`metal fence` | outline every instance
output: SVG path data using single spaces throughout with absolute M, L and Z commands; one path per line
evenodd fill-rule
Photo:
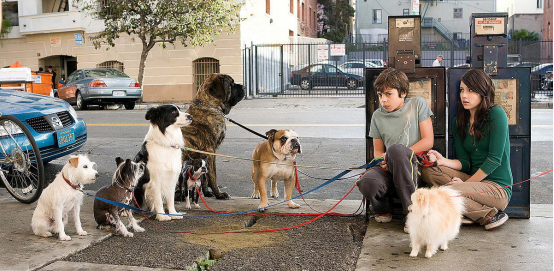
M 346 43 L 344 55 L 332 56 L 330 48 L 333 44 L 272 44 L 254 45 L 243 49 L 244 82 L 248 96 L 345 96 L 350 97 L 365 96 L 363 72 L 363 68 L 349 68 L 355 65 L 348 63 L 360 63 L 364 65 L 381 64 L 388 60 L 388 41 L 374 43 Z M 441 65 L 447 67 L 466 66 L 466 60 L 469 55 L 469 40 L 454 40 L 447 42 L 422 42 L 422 50 L 421 63 L 423 67 L 431 66 L 438 55 L 442 55 L 444 59 Z M 552 41 L 517 41 L 508 43 L 509 56 L 508 61 L 509 65 L 534 67 L 544 63 L 552 63 Z M 536 94 L 552 96 L 552 85 L 545 82 L 546 75 L 534 73 L 532 83 L 533 98 Z M 327 48 L 328 58 L 324 60 L 320 57 L 322 45 Z M 357 84 L 353 85 L 354 80 Z

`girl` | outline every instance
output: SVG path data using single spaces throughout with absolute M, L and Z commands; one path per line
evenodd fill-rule
M 465 197 L 465 216 L 470 219 L 465 224 L 476 222 L 484 226 L 486 230 L 491 230 L 504 224 L 508 219 L 507 214 L 503 212 L 509 202 L 512 192 L 511 187 L 502 188 L 513 184 L 513 180 L 510 165 L 510 147 L 507 115 L 502 108 L 494 105 L 495 87 L 490 77 L 481 69 L 471 69 L 463 75 L 460 85 L 460 103 L 458 104 L 457 115 L 452 124 L 456 155 L 456 159 L 446 159 L 439 153 L 433 150 L 428 153 L 430 161 L 437 161 L 437 166 L 424 168 L 422 173 L 424 181 L 432 185 L 451 185 Z

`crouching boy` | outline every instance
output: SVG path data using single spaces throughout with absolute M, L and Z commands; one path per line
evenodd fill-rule
M 369 136 L 373 138 L 374 157 L 381 157 L 385 160 L 379 166 L 366 172 L 357 183 L 359 190 L 371 205 L 371 209 L 375 214 L 375 220 L 381 223 L 390 222 L 392 218 L 392 196 L 397 195 L 402 203 L 403 212 L 404 216 L 408 214 L 408 207 L 411 203 L 411 195 L 415 190 L 420 179 L 420 172 L 421 168 L 415 154 L 432 148 L 434 141 L 434 137 L 431 118 L 433 114 L 426 101 L 421 97 L 406 98 L 409 90 L 409 82 L 406 74 L 393 68 L 388 68 L 379 75 L 374 83 L 374 87 L 379 97 L 381 107 L 374 111 L 371 121 Z M 403 231 L 408 232 L 405 226 Z

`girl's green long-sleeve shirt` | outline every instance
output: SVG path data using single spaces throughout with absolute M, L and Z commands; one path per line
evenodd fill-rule
M 488 175 L 485 179 L 496 183 L 503 187 L 514 184 L 510 164 L 510 146 L 508 124 L 508 120 L 505 112 L 500 106 L 496 106 L 491 109 L 489 120 L 482 128 L 484 136 L 479 141 L 475 141 L 473 136 L 469 132 L 469 124 L 465 129 L 465 139 L 463 139 L 455 130 L 453 134 L 456 153 L 456 158 L 461 162 L 462 166 L 461 171 L 471 175 L 475 174 L 479 168 Z M 510 199 L 512 194 L 512 188 L 509 187 L 505 189 Z M 456 128 L 456 119 L 452 122 Z

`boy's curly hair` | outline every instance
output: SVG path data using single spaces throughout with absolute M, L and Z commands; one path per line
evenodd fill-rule
M 397 89 L 399 97 L 403 94 L 407 95 L 409 90 L 409 80 L 406 74 L 403 72 L 394 68 L 388 68 L 382 72 L 381 72 L 374 82 L 374 86 L 377 93 L 381 93 L 386 89 Z

